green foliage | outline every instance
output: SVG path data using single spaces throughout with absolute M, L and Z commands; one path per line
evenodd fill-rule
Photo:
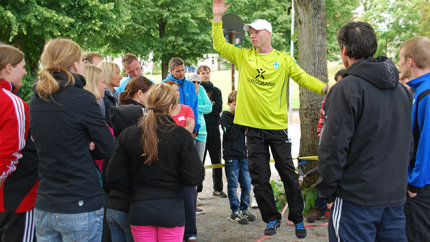
M 111 47 L 116 52 L 131 52 L 146 57 L 151 51 L 153 54 L 153 60 L 158 63 L 167 63 L 171 57 L 178 56 L 184 59 L 188 65 L 212 50 L 211 37 L 211 7 L 212 1 L 208 0 L 196 1 L 181 1 L 177 0 L 167 1 L 161 0 L 157 1 L 149 0 L 124 0 L 131 18 L 130 24 L 119 33 L 119 40 L 113 43 Z
M 2 1 L 0 8 L 0 20 L 2 24 L 0 28 L 0 41 L 2 41 L 20 48 L 26 55 L 26 61 L 32 74 L 38 70 L 38 61 L 44 45 L 46 41 L 56 37 L 62 37 L 69 38 L 77 42 L 85 49 L 90 49 L 95 50 L 102 49 L 110 44 L 105 40 L 117 36 L 118 32 L 125 26 L 121 23 L 127 22 L 128 15 L 123 14 L 124 7 L 121 5 L 122 1 L 86 0 L 75 1 L 45 0 L 21 0 L 17 1 Z
M 354 15 L 353 11 L 360 5 L 360 0 L 325 0 L 326 14 L 326 24 L 327 38 L 326 42 L 327 54 L 327 59 L 330 61 L 335 61 L 339 60 L 339 46 L 337 40 L 337 34 L 340 28 L 349 22 L 353 20 Z
M 316 184 L 312 184 L 312 185 L 302 190 L 302 195 L 305 203 L 305 207 L 304 214 L 308 214 L 309 210 L 315 208 L 315 201 L 317 197 L 318 194 L 316 188 Z
M 36 76 L 34 75 L 28 75 L 23 78 L 23 86 L 19 88 L 19 96 L 27 103 L 29 103 L 30 98 L 33 94 L 33 84 L 36 79 Z
M 381 55 L 391 57 L 396 63 L 398 59 L 399 46 L 406 40 L 412 37 L 419 35 L 422 30 L 426 29 L 428 30 L 429 25 L 425 26 L 426 25 L 420 25 L 420 21 L 425 21 L 428 16 L 428 1 L 418 0 L 388 0 L 362 0 L 365 7 L 365 12 L 363 16 L 363 20 L 369 22 L 374 28 L 376 32 L 378 40 L 378 49 L 375 56 L 379 56 Z M 423 10 L 427 9 L 427 13 Z
M 271 186 L 273 190 L 275 201 L 276 206 L 278 210 L 278 211 L 282 211 L 285 206 L 287 202 L 285 191 L 282 182 L 272 180 L 271 182 Z M 305 207 L 304 214 L 308 214 L 309 210 L 315 208 L 315 201 L 317 197 L 317 195 L 316 184 L 314 184 L 309 187 L 302 190 L 302 195 L 305 203 Z
M 272 180 L 271 183 L 271 187 L 272 187 L 275 200 L 276 208 L 277 206 L 278 211 L 282 211 L 285 206 L 286 202 L 287 203 L 285 191 L 283 186 L 282 182 Z

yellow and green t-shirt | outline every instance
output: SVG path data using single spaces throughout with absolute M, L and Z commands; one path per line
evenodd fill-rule
M 320 94 L 326 84 L 313 76 L 307 74 L 297 65 L 296 61 L 285 52 L 275 50 L 266 54 L 258 54 L 255 48 L 249 49 L 239 48 L 225 42 L 222 27 L 222 22 L 212 22 L 213 47 L 223 57 L 235 65 L 240 72 L 236 104 L 236 109 L 234 123 L 259 129 L 276 130 L 286 129 L 288 125 L 287 100 L 286 95 L 288 80 L 290 77 L 301 86 Z

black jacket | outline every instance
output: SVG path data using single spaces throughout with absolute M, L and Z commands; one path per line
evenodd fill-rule
M 114 132 L 115 137 L 118 137 L 121 132 L 126 128 L 132 125 L 136 124 L 146 111 L 145 107 L 139 103 L 131 99 L 126 105 L 121 105 L 118 107 L 112 107 L 110 112 L 110 116 L 111 126 Z
M 130 126 L 137 124 L 140 118 L 143 117 L 143 113 L 146 112 L 145 107 L 139 103 L 134 101 L 131 98 L 127 105 L 121 105 L 118 107 L 111 107 L 111 122 L 115 137 L 119 137 L 119 136 L 123 130 Z M 106 177 L 106 170 L 110 160 L 105 160 L 103 163 L 103 169 L 104 185 L 103 187 L 108 196 L 106 207 L 112 209 L 119 210 L 128 213 L 130 200 L 130 195 L 112 188 L 108 183 Z
M 232 159 L 241 159 L 247 157 L 247 148 L 245 142 L 244 127 L 240 125 L 233 123 L 234 118 L 234 114 L 228 111 L 224 111 L 221 116 L 220 121 L 223 131 L 223 141 L 222 145 L 223 147 L 223 158 L 227 160 Z
M 158 159 L 148 166 L 144 164 L 146 157 L 142 156 L 143 150 L 141 139 L 143 131 L 140 127 L 134 125 L 124 130 L 119 137 L 116 146 L 114 154 L 109 163 L 106 173 L 107 181 L 112 188 L 118 191 L 131 195 L 131 201 L 166 198 L 176 198 L 183 199 L 183 186 L 195 186 L 201 183 L 204 178 L 204 169 L 197 152 L 191 135 L 182 127 L 175 125 L 173 119 L 167 117 L 174 125 L 173 130 L 162 132 L 159 134 L 158 155 Z
M 320 196 L 328 202 L 333 202 L 336 196 L 357 205 L 368 207 L 382 207 L 399 205 L 404 203 L 406 198 L 407 170 L 410 156 L 411 128 L 411 97 L 405 87 L 398 82 L 398 72 L 394 64 L 386 56 L 358 61 L 349 67 L 344 78 L 332 87 L 328 95 L 325 103 L 327 118 L 322 134 L 318 152 L 319 158 L 319 171 L 320 177 L 318 184 Z
M 39 98 L 36 94 L 31 97 L 30 104 L 30 125 L 35 146 L 40 162 L 40 184 L 36 201 L 36 208 L 49 212 L 64 213 L 79 213 L 92 211 L 102 208 L 104 197 L 101 185 L 101 176 L 94 160 L 109 158 L 113 151 L 113 138 L 101 113 L 95 98 L 91 93 L 83 89 L 85 82 L 84 76 L 75 74 L 75 84 L 66 86 L 67 78 L 65 73 L 54 73 L 54 78 L 60 81 L 60 89 L 52 95 L 52 101 L 45 101 Z M 95 150 L 91 152 L 88 147 L 92 140 L 95 144 Z
M 210 82 L 201 82 L 201 85 L 204 87 L 207 94 L 213 105 L 212 107 L 212 111 L 209 113 L 204 115 L 206 126 L 207 127 L 214 127 L 218 128 L 220 120 L 220 114 L 222 110 L 222 94 L 220 90 L 221 89 L 219 89 L 213 85 L 213 83 L 209 81 Z
M 106 89 L 104 93 L 103 101 L 105 106 L 105 113 L 104 115 L 106 123 L 111 127 L 112 127 L 110 118 L 111 108 L 113 107 L 117 107 L 119 106 L 119 102 L 110 90 Z

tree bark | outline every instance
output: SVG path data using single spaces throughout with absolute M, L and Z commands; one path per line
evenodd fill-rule
M 169 73 L 168 64 L 169 60 L 162 60 L 161 65 L 162 69 L 161 67 L 162 71 L 162 80 L 166 80 L 165 79 Z
M 298 63 L 307 73 L 316 77 L 327 83 L 327 66 L 326 43 L 326 21 L 325 4 L 324 0 L 294 0 L 296 16 L 296 20 L 295 24 L 297 29 L 298 39 L 297 43 L 298 47 L 297 57 Z M 299 156 L 316 156 L 318 148 L 317 126 L 320 117 L 319 112 L 323 97 L 304 88 L 300 87 L 300 111 L 301 133 L 300 147 Z M 302 184 L 303 187 L 308 187 L 316 182 L 318 176 L 314 175 L 305 178 Z M 305 172 L 317 166 L 318 161 L 309 161 L 302 166 Z

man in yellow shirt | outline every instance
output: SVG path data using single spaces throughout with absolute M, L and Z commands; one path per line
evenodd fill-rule
M 236 65 L 240 72 L 236 112 L 234 123 L 248 127 L 246 132 L 249 157 L 248 164 L 255 195 L 264 221 L 268 224 L 264 232 L 267 235 L 273 235 L 280 226 L 281 216 L 276 207 L 272 189 L 269 182 L 271 173 L 269 163 L 270 155 L 269 146 L 275 160 L 275 166 L 283 182 L 288 200 L 289 208 L 288 219 L 294 222 L 296 237 L 301 238 L 306 237 L 307 233 L 303 223 L 303 212 L 304 206 L 297 174 L 291 156 L 291 144 L 287 130 L 288 122 L 286 88 L 290 77 L 300 85 L 308 89 L 321 94 L 327 94 L 327 85 L 316 78 L 307 74 L 299 67 L 294 59 L 284 52 L 275 50 L 271 45 L 272 26 L 268 21 L 260 19 L 244 26 L 244 31 L 249 31 L 253 48 L 249 49 L 238 48 L 225 42 L 222 27 L 222 16 L 231 5 L 225 5 L 225 0 L 213 0 L 213 14 L 212 31 L 214 48 L 220 55 Z

